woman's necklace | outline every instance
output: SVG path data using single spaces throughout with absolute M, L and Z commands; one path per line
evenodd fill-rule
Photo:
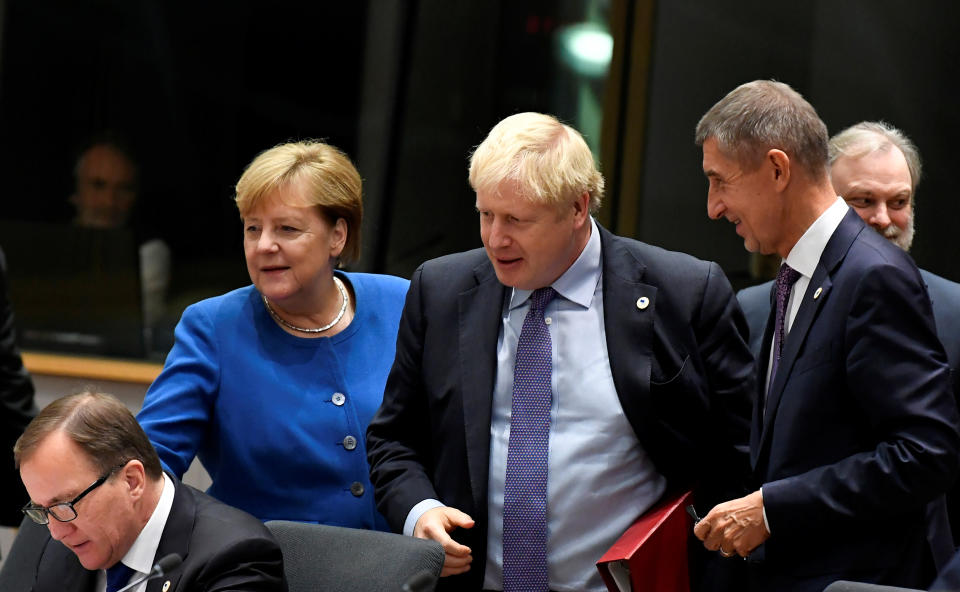
M 341 320 L 345 313 L 349 299 L 346 289 L 341 280 L 334 275 L 333 280 L 340 292 L 342 303 L 339 311 L 335 318 L 328 324 L 318 328 L 304 328 L 298 327 L 289 323 L 279 316 L 277 312 L 271 306 L 266 296 L 262 295 L 261 296 L 267 310 L 273 319 L 285 327 L 299 332 L 312 334 L 324 332 L 334 326 Z

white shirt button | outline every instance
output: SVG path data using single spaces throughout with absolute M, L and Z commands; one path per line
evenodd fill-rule
M 544 321 L 546 325 L 551 325 L 552 323 L 552 318 L 550 317 L 546 317 L 545 316 Z
M 345 394 L 338 392 L 332 395 L 332 402 L 338 406 L 342 406 L 345 402 Z

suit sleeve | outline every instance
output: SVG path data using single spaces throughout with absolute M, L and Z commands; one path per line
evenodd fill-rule
M 261 536 L 254 536 L 234 543 L 221 549 L 217 556 L 205 565 L 195 584 L 190 587 L 191 590 L 201 590 L 205 592 L 287 592 L 287 587 L 284 575 L 283 558 L 279 546 L 271 539 Z
M 703 482 L 707 489 L 714 489 L 718 501 L 733 496 L 743 495 L 748 487 L 750 419 L 754 394 L 756 390 L 754 359 L 747 342 L 748 326 L 728 281 L 717 264 L 711 262 L 708 274 L 701 308 L 694 329 L 706 376 L 710 400 L 712 434 L 711 441 L 721 445 L 712 447 L 713 461 L 707 465 L 708 474 Z M 708 487 L 712 482 L 717 487 Z
M 426 327 L 423 312 L 423 270 L 422 265 L 413 275 L 400 322 L 397 339 L 395 360 L 387 380 L 382 404 L 367 429 L 367 446 L 372 482 L 379 511 L 385 516 L 394 531 L 401 532 L 407 515 L 413 506 L 423 499 L 438 498 L 426 468 L 429 464 L 430 428 L 422 375 L 422 357 Z
M 219 386 L 220 370 L 220 354 L 215 337 L 213 323 L 203 309 L 193 306 L 186 310 L 175 332 L 175 342 L 163 370 L 148 390 L 143 406 L 137 418 L 156 449 L 165 468 L 180 479 L 186 472 L 206 436 Z
M 862 430 L 864 439 L 876 445 L 827 465 L 763 485 L 765 508 L 775 535 L 834 525 L 837 518 L 878 520 L 918 508 L 947 489 L 957 475 L 960 441 L 958 414 L 943 349 L 935 333 L 930 304 L 918 276 L 901 266 L 888 264 L 871 269 L 859 279 L 849 306 L 842 341 L 820 346 L 841 351 L 845 384 L 835 386 L 839 396 L 849 396 L 855 412 L 862 420 L 848 430 Z M 828 366 L 808 370 L 826 374 Z
M 2 446 L 0 476 L 0 499 L 3 503 L 0 509 L 0 524 L 8 526 L 18 526 L 22 518 L 19 509 L 28 499 L 14 465 L 12 447 L 36 413 L 32 380 L 24 367 L 17 347 L 13 311 L 7 296 L 6 272 L 4 255 L 0 250 L 0 446 Z

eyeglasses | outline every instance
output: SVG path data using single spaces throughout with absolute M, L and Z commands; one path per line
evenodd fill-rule
M 114 472 L 126 465 L 126 462 L 114 467 L 108 472 L 97 480 L 72 500 L 68 502 L 64 502 L 52 505 L 47 507 L 39 506 L 29 503 L 23 507 L 21 511 L 33 521 L 38 524 L 45 525 L 49 523 L 49 516 L 53 516 L 57 521 L 66 523 L 74 520 L 79 516 L 74 506 L 87 495 L 107 481 Z

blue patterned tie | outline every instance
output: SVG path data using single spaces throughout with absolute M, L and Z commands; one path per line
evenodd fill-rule
M 544 309 L 557 293 L 551 287 L 536 289 L 530 296 L 530 307 L 525 318 L 517 345 L 504 496 L 503 525 L 503 592 L 544 592 L 548 590 L 546 509 L 547 505 L 548 453 L 552 391 L 552 342 L 544 317 Z
M 118 561 L 113 567 L 106 570 L 107 579 L 106 592 L 115 592 L 129 583 L 131 576 L 135 570 Z
M 775 376 L 780 359 L 782 355 L 783 344 L 785 337 L 785 329 L 786 309 L 792 287 L 797 280 L 801 277 L 801 273 L 795 270 L 783 262 L 778 272 L 776 279 L 776 305 L 775 332 L 773 344 L 774 355 L 768 382 L 768 389 Z

